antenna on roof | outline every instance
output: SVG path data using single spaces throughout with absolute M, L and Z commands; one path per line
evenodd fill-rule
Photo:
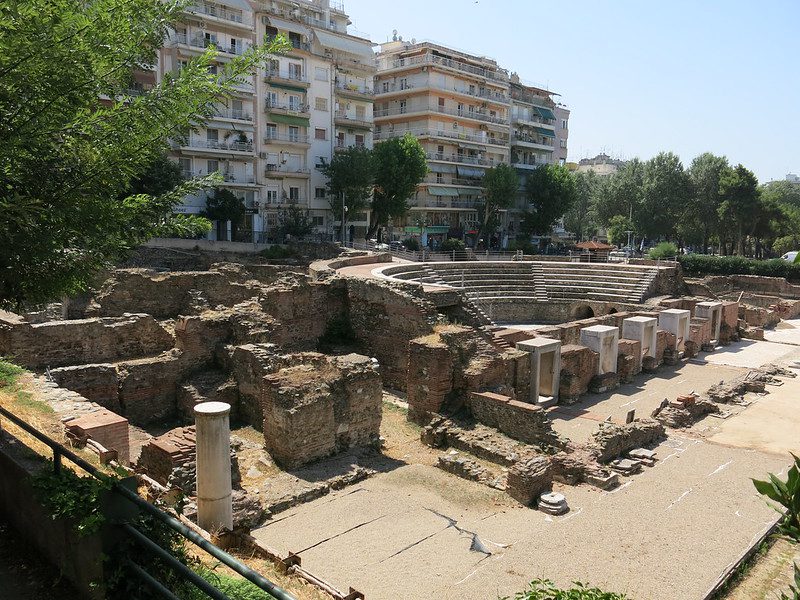
M 398 33 L 396 29 L 395 30 L 394 28 L 393 33 L 392 41 L 398 41 L 398 38 L 397 33 Z

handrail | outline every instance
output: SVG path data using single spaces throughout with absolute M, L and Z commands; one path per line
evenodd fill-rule
M 178 520 L 142 498 L 133 491 L 125 487 L 61 444 L 50 438 L 0 405 L 0 414 L 44 444 L 52 449 L 54 460 L 54 471 L 60 471 L 62 456 L 67 458 L 88 473 L 98 479 L 112 484 L 112 491 L 121 495 L 141 509 L 157 519 L 260 588 L 273 596 L 278 600 L 297 600 L 294 596 L 268 580 L 201 536 Z M 156 544 L 133 527 L 123 525 L 124 529 L 131 535 L 130 528 L 137 532 L 132 536 L 141 543 L 145 544 L 139 536 L 144 537 L 151 543 L 146 545 Z M 228 597 L 216 590 L 219 595 L 212 595 L 216 598 L 224 599 Z M 192 582 L 200 586 L 192 577 Z M 183 575 L 189 576 L 181 569 Z

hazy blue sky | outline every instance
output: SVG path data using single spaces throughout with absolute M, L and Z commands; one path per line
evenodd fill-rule
M 354 28 L 369 33 L 374 43 L 387 41 L 395 28 L 404 40 L 427 39 L 493 58 L 528 81 L 549 85 L 571 109 L 569 159 L 574 161 L 603 151 L 621 158 L 647 158 L 664 149 L 678 153 L 686 167 L 697 154 L 708 150 L 753 169 L 761 181 L 781 179 L 789 172 L 800 173 L 800 0 L 735 1 L 731 0 L 573 0 L 566 2 L 531 0 L 408 0 L 344 0 Z

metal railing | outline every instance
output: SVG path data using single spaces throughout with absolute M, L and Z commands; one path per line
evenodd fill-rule
M 302 83 L 309 83 L 308 79 L 301 74 L 293 71 L 268 70 L 265 74 L 265 79 L 268 83 L 270 79 L 282 79 Z
M 310 110 L 310 106 L 307 104 L 274 102 L 269 100 L 265 100 L 265 110 L 269 111 L 272 110 L 283 110 L 294 113 L 308 114 Z
M 279 600 L 296 600 L 295 597 L 251 569 L 217 546 L 213 544 L 172 516 L 146 501 L 119 481 L 100 471 L 91 464 L 64 446 L 53 440 L 4 408 L 0 406 L 0 414 L 30 435 L 49 447 L 53 454 L 53 466 L 55 474 L 62 470 L 62 459 L 66 458 L 87 473 L 100 481 L 111 484 L 111 492 L 134 504 L 137 508 L 158 520 L 188 541 L 194 544 L 262 590 L 270 594 Z M 119 527 L 133 540 L 142 551 L 156 556 L 168 564 L 179 577 L 191 583 L 215 600 L 229 600 L 228 596 L 193 571 L 169 552 L 160 546 L 135 527 L 128 523 L 118 523 Z M 178 599 L 175 595 L 129 557 L 127 563 L 144 584 L 163 597 L 170 599 Z
M 252 122 L 253 120 L 253 115 L 248 112 L 243 110 L 225 109 L 216 109 L 212 114 L 216 117 L 238 120 Z
M 291 134 L 267 133 L 263 138 L 265 143 L 277 143 L 275 142 L 298 143 L 305 144 L 309 143 L 309 136 L 297 134 L 295 135 Z
M 437 65 L 453 69 L 473 75 L 502 82 L 507 82 L 509 78 L 508 74 L 502 71 L 497 71 L 490 69 L 479 67 L 457 60 L 435 55 L 429 53 L 421 56 L 416 56 L 394 60 L 382 60 L 381 65 L 383 69 L 391 69 L 419 65 Z
M 341 91 L 370 96 L 374 95 L 374 91 L 363 86 L 336 81 L 335 85 L 335 89 Z
M 360 250 L 365 250 L 377 252 L 389 252 L 395 257 L 413 262 L 448 262 L 481 261 L 497 262 L 508 261 L 518 261 L 522 259 L 522 251 L 473 250 L 469 248 L 444 252 L 438 252 L 430 248 L 422 248 L 417 251 L 412 251 L 390 244 L 371 242 L 346 242 L 340 246 Z
M 382 131 L 374 133 L 374 139 L 378 140 L 404 136 L 407 132 L 417 137 L 432 137 L 452 139 L 488 145 L 507 146 L 509 141 L 503 138 L 487 136 L 461 132 L 455 130 L 449 131 L 441 129 L 400 129 L 393 131 Z
M 191 139 L 179 144 L 184 147 L 197 148 L 202 148 L 226 151 L 249 152 L 253 152 L 254 147 L 253 146 L 252 141 L 242 142 L 237 141 L 233 142 L 229 142 L 214 140 L 203 140 Z
M 460 163 L 475 165 L 491 166 L 495 166 L 495 160 L 492 158 L 481 158 L 462 155 L 455 153 L 448 154 L 428 152 L 425 156 L 430 160 Z
M 343 111 L 335 111 L 334 116 L 335 120 L 343 121 L 349 125 L 360 126 L 367 128 L 372 128 L 373 124 L 372 120 L 368 118 L 366 114 L 365 114 L 360 117 L 357 115 L 352 117 Z
M 509 118 L 500 117 L 491 115 L 487 112 L 472 110 L 454 109 L 442 107 L 435 104 L 425 103 L 421 104 L 412 104 L 402 108 L 384 109 L 375 110 L 373 114 L 377 117 L 393 116 L 419 112 L 428 112 L 472 119 L 499 125 L 509 125 Z
M 191 5 L 184 8 L 188 12 L 202 14 L 245 25 L 252 25 L 252 20 L 249 14 L 246 14 L 241 11 L 232 11 L 223 6 L 215 4 L 204 4 L 200 5 Z
M 174 38 L 174 44 L 181 44 L 204 49 L 209 48 L 213 46 L 216 50 L 222 53 L 234 55 L 241 55 L 248 49 L 242 45 L 224 45 L 220 40 L 211 38 L 211 39 L 199 36 L 187 37 L 187 34 L 176 34 Z

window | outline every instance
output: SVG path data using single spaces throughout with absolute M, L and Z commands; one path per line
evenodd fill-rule
M 328 110 L 328 103 L 327 98 L 321 97 L 315 97 L 315 110 L 326 111 Z
M 230 47 L 231 53 L 236 54 L 237 50 L 237 39 L 235 38 L 231 38 L 230 41 Z
M 315 139 L 320 140 L 326 140 L 327 138 L 327 130 L 323 128 L 315 128 Z
M 279 32 L 277 28 L 271 26 L 267 26 L 265 31 L 267 38 L 273 38 L 277 36 Z
M 399 113 L 401 114 L 405 114 L 406 112 L 406 108 L 407 104 L 406 101 L 400 101 L 399 104 Z
M 389 91 L 390 87 L 390 85 L 388 81 L 382 83 L 382 91 L 385 93 Z
M 355 137 L 355 145 L 358 147 L 364 147 L 364 135 L 362 134 L 356 134 Z
M 267 123 L 265 131 L 265 139 L 276 139 L 278 134 L 277 129 L 277 125 L 273 123 Z
M 436 175 L 436 182 L 438 183 L 442 183 L 443 181 L 443 174 L 437 172 Z
M 343 132 L 338 132 L 337 135 L 337 140 L 336 147 L 339 148 L 344 148 L 345 146 L 345 133 Z
M 462 115 L 464 106 L 463 103 L 458 103 L 457 106 L 457 111 L 459 115 Z
M 320 81 L 328 81 L 328 69 L 321 67 L 315 67 L 315 80 Z
M 324 199 L 326 196 L 326 188 L 322 187 L 316 187 L 315 190 L 315 198 L 318 199 Z
M 296 111 L 300 111 L 301 101 L 301 97 L 297 95 L 289 95 L 288 100 L 289 110 Z
M 356 108 L 356 119 L 361 120 L 366 120 L 366 110 L 364 106 L 361 106 L 357 105 Z
M 276 92 L 272 91 L 267 91 L 266 96 L 267 107 L 274 107 L 278 105 L 278 96 Z
M 438 97 L 438 104 L 439 112 L 444 112 L 445 108 L 445 99 L 440 97 L 439 99 Z
M 324 217 L 322 216 L 312 216 L 312 224 L 316 227 L 323 227 L 324 225 Z
M 473 85 L 469 85 L 469 94 L 471 95 L 475 95 L 475 86 Z
M 299 187 L 290 187 L 289 190 L 289 198 L 291 202 L 296 203 L 299 199 Z
M 409 89 L 411 87 L 408 85 L 408 81 L 407 78 L 403 78 L 401 79 L 400 80 L 400 89 L 403 90 Z
M 210 174 L 219 171 L 219 162 L 216 160 L 207 160 L 207 173 Z
M 302 80 L 302 65 L 295 63 L 289 63 L 289 79 Z
M 562 129 L 566 129 L 568 128 L 567 124 L 567 120 L 566 119 L 562 119 Z
M 562 148 L 566 148 L 567 146 L 566 140 L 564 139 L 560 139 L 560 147 Z
M 300 130 L 298 126 L 288 126 L 288 137 L 290 141 L 297 142 L 300 140 Z
M 279 61 L 276 59 L 269 59 L 268 64 L 268 70 L 270 75 L 277 75 L 279 72 Z
M 207 141 L 212 142 L 217 142 L 219 139 L 219 131 L 216 129 L 207 129 Z
M 191 176 L 191 159 L 187 158 L 179 158 L 178 163 L 181 170 L 184 174 L 187 177 Z
M 209 65 L 207 69 L 209 74 L 216 75 L 218 72 L 218 68 L 216 64 L 211 64 L 213 65 Z

